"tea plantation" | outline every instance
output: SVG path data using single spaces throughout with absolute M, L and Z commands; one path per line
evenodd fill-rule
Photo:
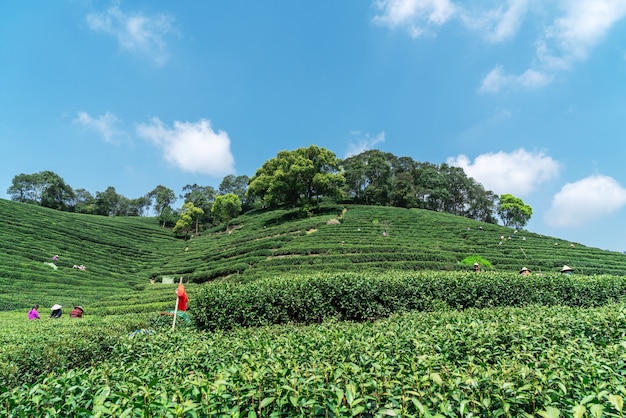
M 72 214 L 0 199 L 0 416 L 98 416 L 133 417 L 257 416 L 556 417 L 622 417 L 626 392 L 626 255 L 540 235 L 435 212 L 390 208 L 328 204 L 310 210 L 257 210 L 183 241 L 150 218 L 112 218 Z M 190 297 L 190 322 L 181 317 L 172 330 L 172 316 L 160 314 L 175 307 L 175 285 L 160 282 L 182 277 Z M 80 319 L 47 319 L 50 305 L 83 305 L 86 315 Z M 27 321 L 26 313 L 32 304 L 39 304 L 42 320 Z M 471 271 L 475 256 L 487 261 L 481 273 Z M 557 273 L 564 263 L 576 269 L 571 277 Z M 523 277 L 517 273 L 523 265 L 533 270 L 533 276 Z

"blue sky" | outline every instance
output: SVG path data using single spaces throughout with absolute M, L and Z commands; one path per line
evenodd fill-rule
M 177 2 L 156 0 L 112 1 L 61 0 L 53 2 L 0 1 L 0 134 L 4 156 L 0 169 L 0 198 L 8 198 L 6 191 L 15 175 L 50 170 L 61 176 L 73 189 L 84 188 L 94 194 L 111 186 L 128 198 L 140 197 L 161 184 L 180 194 L 186 184 L 218 186 L 225 174 L 250 175 L 280 151 L 318 145 L 344 158 L 370 148 L 424 162 L 457 164 L 489 190 L 519 196 L 534 209 L 528 230 L 604 249 L 626 251 L 626 141 L 622 140 L 626 118 L 626 0 L 531 0 L 469 1 L 439 0 L 193 1 Z

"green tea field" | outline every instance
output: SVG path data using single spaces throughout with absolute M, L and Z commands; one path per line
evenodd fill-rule
M 102 217 L 61 212 L 0 199 L 0 416 L 145 417 L 263 416 L 358 417 L 622 417 L 626 391 L 626 255 L 534 233 L 424 210 L 324 204 L 307 213 L 298 209 L 256 210 L 182 241 L 151 218 Z M 172 330 L 172 316 L 161 314 L 174 308 L 176 284 L 182 278 L 190 297 L 188 319 L 180 317 Z M 47 319 L 54 304 L 84 306 L 84 318 Z M 41 320 L 28 321 L 25 315 L 32 304 L 40 304 Z M 487 262 L 479 274 L 471 269 L 476 256 Z M 558 274 L 564 263 L 574 268 L 573 276 Z M 531 277 L 517 274 L 522 265 L 532 269 Z

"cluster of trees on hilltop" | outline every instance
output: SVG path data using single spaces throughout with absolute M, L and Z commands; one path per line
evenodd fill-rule
M 262 165 L 252 177 L 230 175 L 225 177 L 217 190 L 213 186 L 186 185 L 178 197 L 184 199 L 183 209 L 171 208 L 177 197 L 173 190 L 161 185 L 141 197 L 130 199 L 118 194 L 112 186 L 94 196 L 85 189 L 72 189 L 60 176 L 50 171 L 15 176 L 7 192 L 14 201 L 30 203 L 65 211 L 111 216 L 147 216 L 152 208 L 164 226 L 173 226 L 184 217 L 186 222 L 179 222 L 181 229 L 228 220 L 241 212 L 260 205 L 267 207 L 312 205 L 322 197 L 361 204 L 417 208 L 450 213 L 490 223 L 496 223 L 499 216 L 505 225 L 523 227 L 532 216 L 532 209 L 520 199 L 508 194 L 498 196 L 467 175 L 462 168 L 448 165 L 414 161 L 411 157 L 400 157 L 376 150 L 369 150 L 341 161 L 329 150 L 312 145 L 292 151 L 282 151 Z
M 473 178 L 467 176 L 462 168 L 443 164 L 438 165 L 418 162 L 409 157 L 400 157 L 377 150 L 369 150 L 343 160 L 338 159 L 333 152 L 314 146 L 293 151 L 283 151 L 263 165 L 250 180 L 247 194 L 268 206 L 309 204 L 320 197 L 341 198 L 359 204 L 417 208 L 450 213 L 489 223 L 497 223 L 497 216 L 508 226 L 523 227 L 532 216 L 532 209 L 520 199 L 508 194 L 500 196 L 486 189 Z

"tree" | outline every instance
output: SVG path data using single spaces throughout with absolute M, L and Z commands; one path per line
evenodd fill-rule
M 180 219 L 176 223 L 173 229 L 174 233 L 185 231 L 183 232 L 188 232 L 191 228 L 195 222 L 195 233 L 198 234 L 198 225 L 200 217 L 205 213 L 201 208 L 196 208 L 192 202 L 187 202 L 183 204 L 181 210 Z
M 498 198 L 496 194 L 490 191 L 486 191 L 483 186 L 472 178 L 470 178 L 472 185 L 469 191 L 469 204 L 464 215 L 469 218 L 493 224 L 497 223 L 496 217 L 494 215 L 496 204 Z
M 35 174 L 23 174 L 16 175 L 12 180 L 12 185 L 7 189 L 7 193 L 11 198 L 11 200 L 18 202 L 39 204 L 40 199 L 36 185 Z
M 500 196 L 497 211 L 498 215 L 505 226 L 512 226 L 519 228 L 525 226 L 532 216 L 532 208 L 524 203 L 521 199 L 509 194 L 504 194 Z
M 157 214 L 160 219 L 163 220 L 163 226 L 164 228 L 166 223 L 170 218 L 170 216 L 173 211 L 171 205 L 176 199 L 176 195 L 173 190 L 159 184 L 156 188 L 151 191 L 147 196 L 155 201 L 154 207 Z M 168 216 L 163 217 L 165 209 L 168 209 Z
M 50 171 L 45 171 L 38 174 L 41 190 L 41 206 L 64 211 L 68 210 L 71 207 L 75 197 L 73 189 L 58 175 Z
M 141 216 L 148 215 L 151 204 L 151 199 L 146 195 L 131 200 L 131 206 L 136 214 L 136 216 Z
M 231 193 L 237 195 L 243 202 L 248 186 L 249 179 L 247 175 L 235 176 L 231 174 L 224 177 L 218 188 L 219 194 L 223 195 Z
M 95 213 L 95 200 L 91 193 L 85 189 L 80 188 L 75 190 L 74 211 L 78 213 L 84 213 L 91 214 Z
M 236 217 L 240 214 L 242 209 L 239 197 L 235 194 L 229 193 L 229 194 L 217 196 L 212 206 L 211 211 L 216 222 L 223 222 L 228 223 L 232 219 Z
M 103 192 L 96 192 L 95 203 L 94 201 L 95 213 L 96 215 L 113 216 L 119 213 L 119 206 L 122 196 L 117 193 L 114 187 L 110 186 Z
M 258 197 L 266 204 L 273 206 L 283 204 L 294 206 L 305 201 L 310 203 L 314 198 L 323 196 L 332 197 L 340 197 L 342 187 L 345 181 L 343 175 L 339 173 L 339 159 L 330 151 L 313 145 L 308 148 L 300 148 L 294 151 L 282 151 L 274 158 L 265 162 L 250 180 L 248 191 L 248 195 Z
M 207 223 L 211 221 L 211 207 L 218 192 L 211 186 L 200 186 L 196 184 L 192 185 L 187 185 L 182 189 L 185 194 L 181 197 L 184 199 L 184 203 L 192 202 L 194 206 L 203 210 L 203 214 L 199 220 L 199 222 Z
M 357 155 L 347 158 L 342 162 L 343 172 L 345 179 L 346 191 L 349 196 L 353 197 L 355 202 L 368 204 L 389 205 L 392 188 L 393 178 L 393 169 L 398 159 L 390 153 L 384 153 L 378 150 L 367 150 Z
M 75 197 L 73 189 L 58 175 L 51 171 L 44 171 L 34 174 L 21 174 L 13 178 L 12 184 L 6 191 L 14 201 L 37 204 L 42 206 L 60 210 L 70 210 Z

